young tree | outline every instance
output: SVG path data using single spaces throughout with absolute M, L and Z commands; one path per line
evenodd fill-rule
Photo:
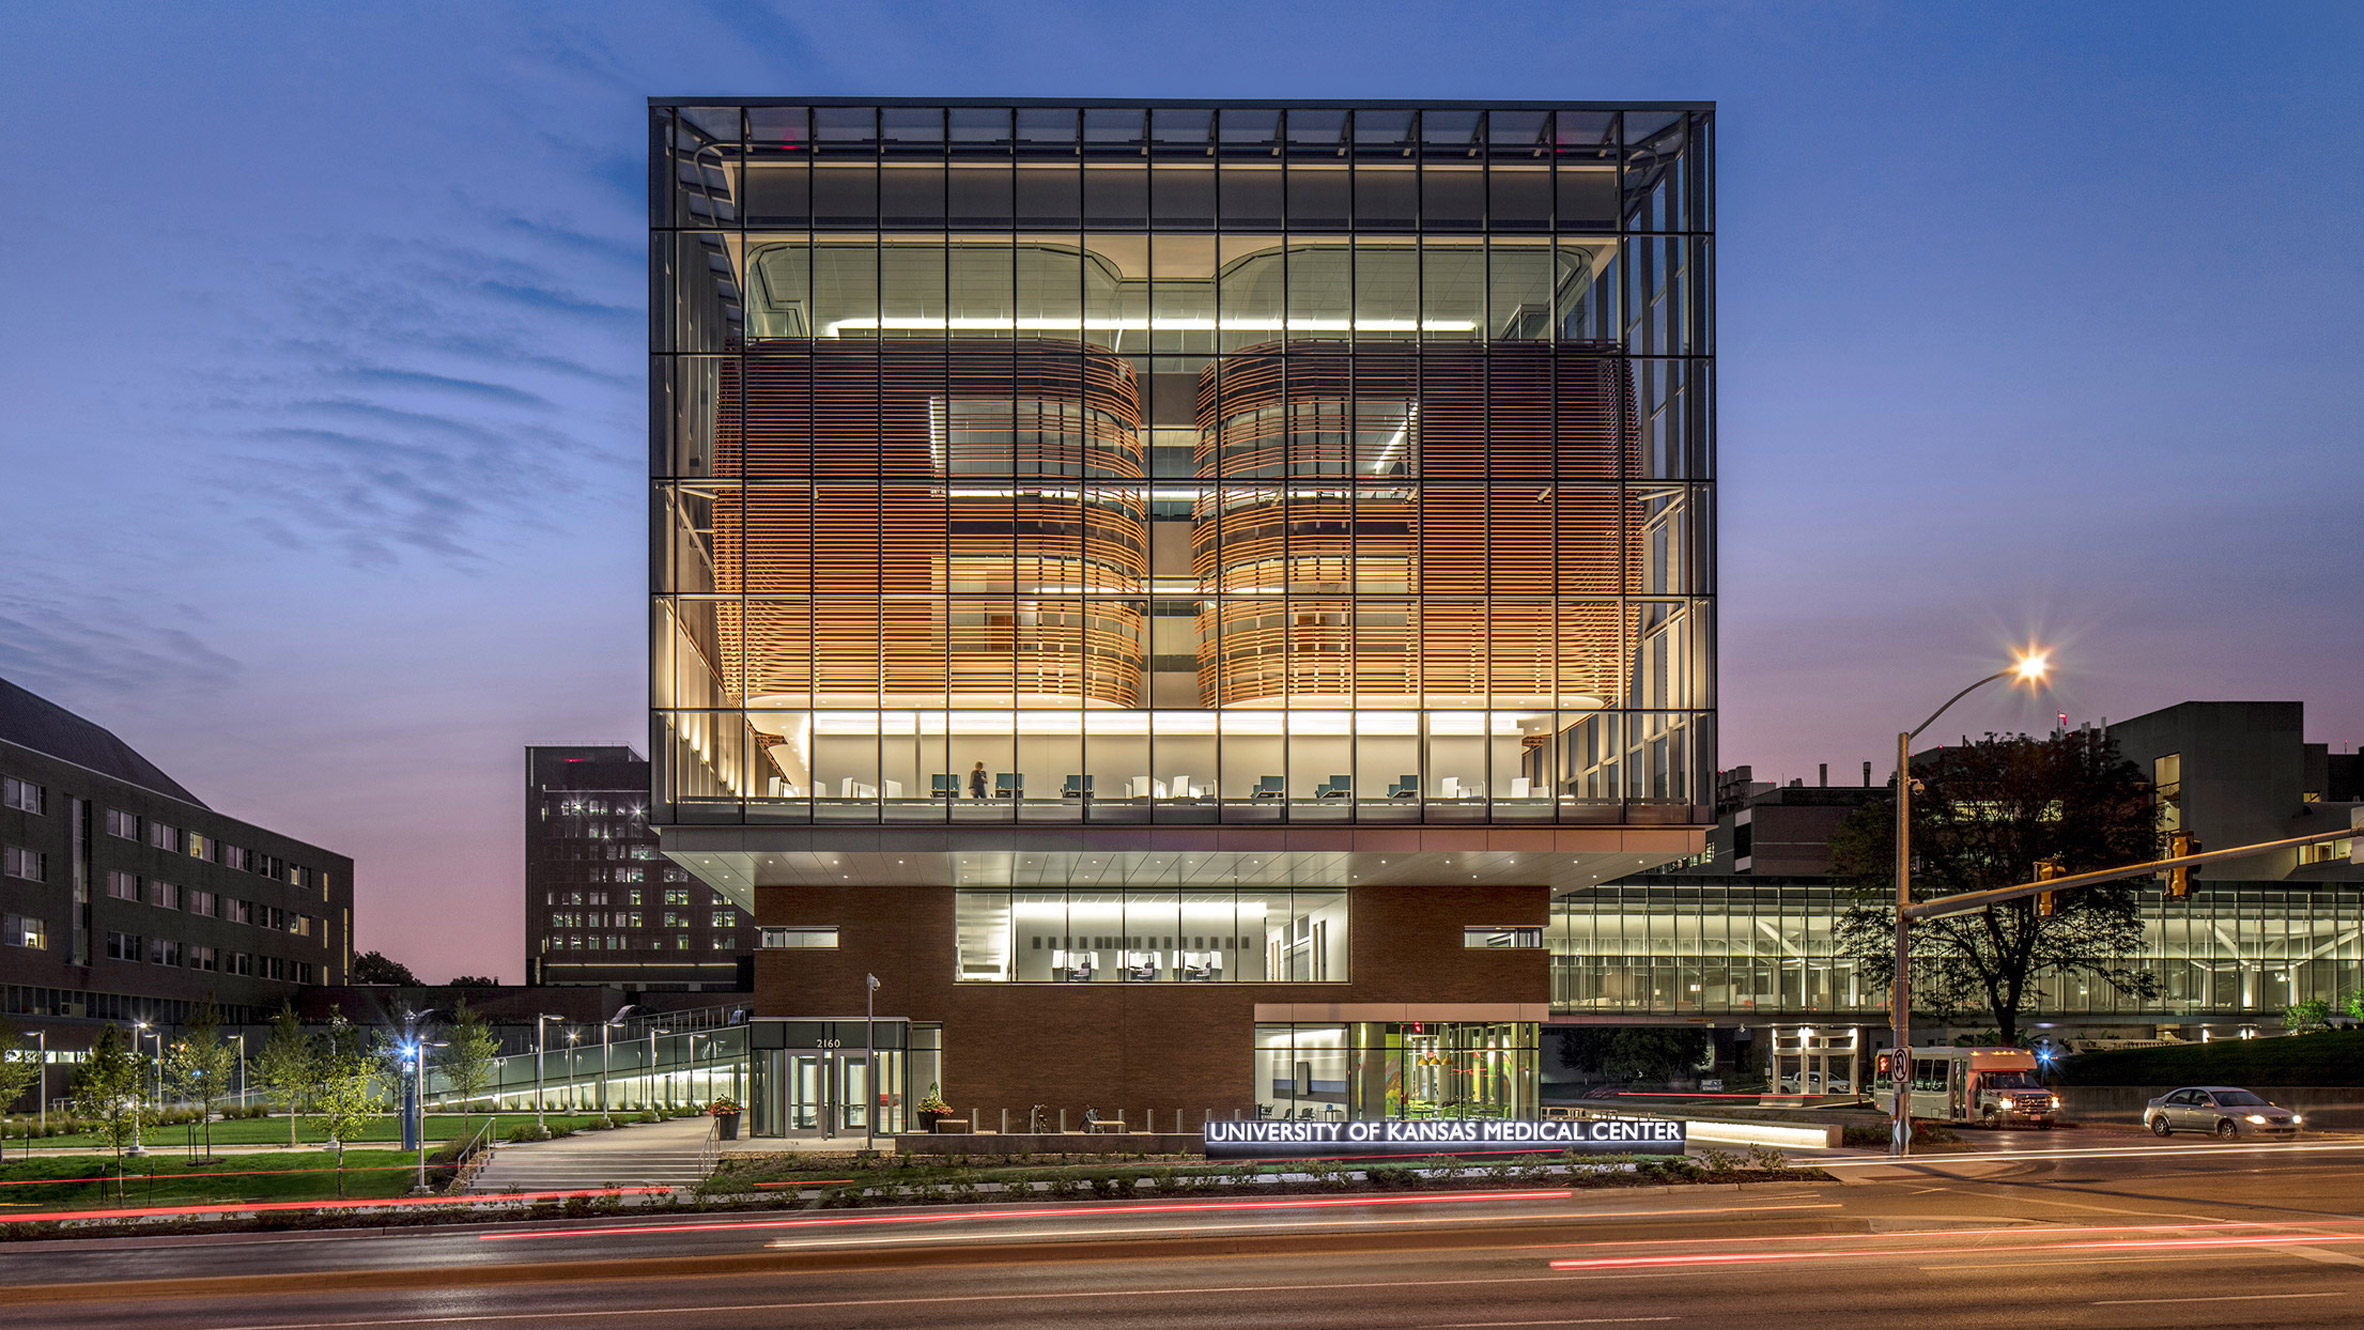
M 497 1038 L 482 1014 L 462 1000 L 453 1008 L 451 1025 L 443 1031 L 445 1047 L 435 1050 L 430 1066 L 445 1077 L 448 1091 L 459 1098 L 462 1109 L 491 1083 L 499 1047 Z
M 25 1045 L 25 1036 L 18 1026 L 4 1015 L 0 1015 L 0 1113 L 12 1107 L 18 1099 L 37 1086 L 40 1076 L 40 1065 L 37 1051 Z
M 153 1111 L 143 1095 L 144 1067 L 131 1051 L 119 1027 L 112 1024 L 103 1027 L 87 1058 L 80 1066 L 73 1096 L 77 1114 L 98 1123 L 98 1134 L 107 1140 L 114 1152 L 118 1174 L 118 1196 L 123 1196 L 122 1153 L 125 1146 L 136 1138 L 141 1128 L 152 1121 Z
M 2110 740 L 2066 733 L 2049 739 L 1997 736 L 1914 763 L 1912 896 L 1917 900 L 2031 882 L 2039 862 L 2055 863 L 2066 875 L 2154 859 L 2160 842 L 2148 783 Z M 2141 946 L 2140 889 L 2124 881 L 2074 888 L 2057 896 L 2057 912 L 2041 917 L 2033 900 L 2023 899 L 1912 925 L 1910 964 L 1915 1001 L 1943 1014 L 1982 1008 L 1991 1013 L 2003 1042 L 2017 1042 L 2020 1018 L 2046 975 L 2081 975 L 2140 999 L 2156 996 L 2159 978 L 2136 962 Z M 1833 875 L 1857 888 L 1856 903 L 1842 913 L 1838 927 L 1839 952 L 1875 983 L 1894 973 L 1894 803 L 1882 800 L 1856 809 L 1832 836 Z
M 384 1111 L 385 1064 L 368 1050 L 357 1029 L 339 1019 L 326 1037 L 319 1079 L 311 1100 L 307 1121 L 328 1136 L 336 1148 L 338 1198 L 345 1196 L 343 1173 L 347 1143 L 360 1137 Z
M 319 1041 L 306 1033 L 291 1004 L 286 1004 L 274 1019 L 272 1029 L 258 1055 L 251 1061 L 250 1074 L 262 1085 L 267 1095 L 279 1101 L 288 1116 L 291 1148 L 297 1144 L 297 1115 L 306 1107 L 321 1079 L 322 1061 Z
M 214 1107 L 228 1096 L 236 1062 L 236 1049 L 220 1036 L 220 1012 L 209 999 L 182 1029 L 181 1036 L 168 1051 L 165 1067 L 165 1082 L 169 1093 L 180 1102 L 194 1104 L 199 1109 L 197 1122 L 191 1123 L 189 1145 L 194 1160 L 197 1134 L 201 1123 L 206 1154 L 210 1157 L 210 1125 Z

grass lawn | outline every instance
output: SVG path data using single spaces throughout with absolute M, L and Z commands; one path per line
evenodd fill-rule
M 2213 1041 L 2185 1046 L 2085 1052 L 2060 1061 L 2056 1079 L 2068 1085 L 2172 1086 L 2187 1085 L 2280 1086 L 2364 1086 L 2364 1030 L 2336 1030 L 2286 1037 Z
M 249 1201 L 334 1199 L 337 1194 L 336 1155 L 323 1151 L 290 1156 L 231 1156 L 193 1167 L 182 1157 L 162 1152 L 124 1161 L 124 1204 L 139 1206 L 175 1203 L 205 1204 Z M 0 1166 L 0 1215 L 15 1216 L 45 1211 L 108 1208 L 118 1204 L 112 1155 L 76 1155 L 14 1160 Z M 400 1150 L 347 1150 L 344 1190 L 348 1197 L 387 1197 L 407 1194 L 415 1183 L 416 1155 Z
M 215 1121 L 210 1128 L 212 1145 L 286 1145 L 290 1136 L 285 1116 Z M 482 1114 L 428 1114 L 426 1134 L 430 1147 L 474 1134 L 488 1118 Z M 178 1124 L 155 1128 L 144 1133 L 143 1142 L 157 1153 L 187 1155 L 190 1126 Z M 63 1135 L 30 1140 L 11 1138 L 6 1144 L 14 1150 L 29 1144 L 37 1148 L 85 1148 L 107 1151 L 106 1141 L 90 1135 Z M 357 1142 L 400 1141 L 400 1119 L 392 1113 L 375 1120 Z M 533 1124 L 534 1114 L 501 1113 L 493 1133 L 496 1141 L 517 1126 Z M 590 1116 L 550 1113 L 545 1120 L 554 1131 L 562 1127 L 583 1128 L 596 1119 Z M 296 1135 L 299 1143 L 315 1146 L 325 1145 L 327 1138 L 299 1116 Z M 206 1139 L 203 1126 L 196 1127 L 199 1145 Z

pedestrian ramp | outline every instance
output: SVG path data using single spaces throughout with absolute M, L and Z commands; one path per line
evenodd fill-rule
M 708 1139 L 714 1120 L 702 1116 L 581 1133 L 557 1140 L 499 1145 L 466 1189 L 471 1194 L 581 1190 L 608 1186 L 639 1187 L 689 1187 L 701 1180 L 712 1165 Z

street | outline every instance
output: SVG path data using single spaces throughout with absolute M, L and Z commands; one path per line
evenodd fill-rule
M 1529 1187 L 1467 1196 L 1308 1197 L 659 1217 L 484 1228 L 10 1244 L 0 1326 L 191 1327 L 591 1326 L 635 1319 L 653 1325 L 847 1326 L 1356 1326 L 1454 1328 L 1575 1325 L 2074 1326 L 2354 1325 L 2364 1318 L 2364 1141 L 2225 1145 L 2079 1133 L 1975 1136 L 1976 1153 L 1922 1157 L 1900 1167 L 1868 1155 L 1829 1161 L 1840 1182 L 1587 1193 Z

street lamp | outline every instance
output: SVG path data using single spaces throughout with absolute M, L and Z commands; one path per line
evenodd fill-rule
M 866 994 L 864 1092 L 868 1101 L 865 1105 L 865 1152 L 875 1150 L 875 1121 L 877 1106 L 880 1098 L 875 1067 L 874 1010 L 876 993 L 881 985 L 875 974 L 865 974 Z
M 1909 743 L 1964 697 L 1987 684 L 2006 679 L 2039 684 L 2049 667 L 2047 654 L 2030 651 L 2010 667 L 1972 683 L 1951 697 L 1915 729 L 1899 733 L 1897 747 L 1897 787 L 1895 799 L 1895 885 L 1897 914 L 1894 929 L 1895 968 L 1892 984 L 1891 1076 L 1892 1080 L 1892 1155 L 1901 1158 L 1909 1153 L 1910 1126 L 1911 1044 L 1909 993 L 1908 909 L 1911 858 L 1909 820 L 1910 794 Z
M 537 1132 L 546 1133 L 545 1111 L 546 1107 L 546 1096 L 544 1066 L 546 1046 L 545 1031 L 547 1022 L 553 1020 L 564 1020 L 562 1016 L 538 1014 L 536 1028 L 536 1104 Z
M 37 1106 L 40 1122 L 40 1133 L 46 1140 L 46 1106 L 47 1102 L 46 1085 L 46 1029 L 32 1031 L 26 1036 L 37 1040 L 37 1075 L 38 1079 Z M 30 1145 L 28 1140 L 27 1148 L 28 1159 Z
M 648 1100 L 645 1106 L 649 1111 L 655 1111 L 657 1094 L 656 1057 L 657 1039 L 659 1035 L 672 1033 L 669 1028 L 654 1027 L 653 1022 L 648 1028 L 649 1052 L 647 1067 L 648 1081 Z
M 247 1078 L 245 1034 L 241 1032 L 233 1037 L 238 1046 L 238 1104 L 242 1111 L 247 1105 L 248 1086 Z
M 580 1030 L 570 1028 L 567 1034 L 568 1045 L 567 1054 L 569 1085 L 566 1098 L 570 1112 L 579 1111 L 580 1106 L 578 1097 L 579 1081 L 579 1069 L 577 1055 L 577 1045 L 580 1038 Z
M 416 1123 L 417 1173 L 414 1194 L 424 1194 L 428 1191 L 426 1179 L 426 1150 L 424 1124 L 426 1114 L 425 1091 L 425 1067 L 427 1059 L 426 1049 L 448 1047 L 447 1042 L 432 1042 L 414 1038 L 404 1049 L 412 1064 L 414 1109 Z
M 134 1140 L 126 1153 L 135 1157 L 144 1155 L 144 1148 L 141 1138 L 141 1119 L 148 1074 L 142 1070 L 133 1102 L 132 1120 L 134 1129 Z M 149 1023 L 144 1020 L 135 1021 L 134 1048 L 134 1059 L 139 1057 L 139 1039 L 151 1032 Z M 157 1041 L 159 1061 L 161 1057 L 161 1031 L 153 1032 Z

